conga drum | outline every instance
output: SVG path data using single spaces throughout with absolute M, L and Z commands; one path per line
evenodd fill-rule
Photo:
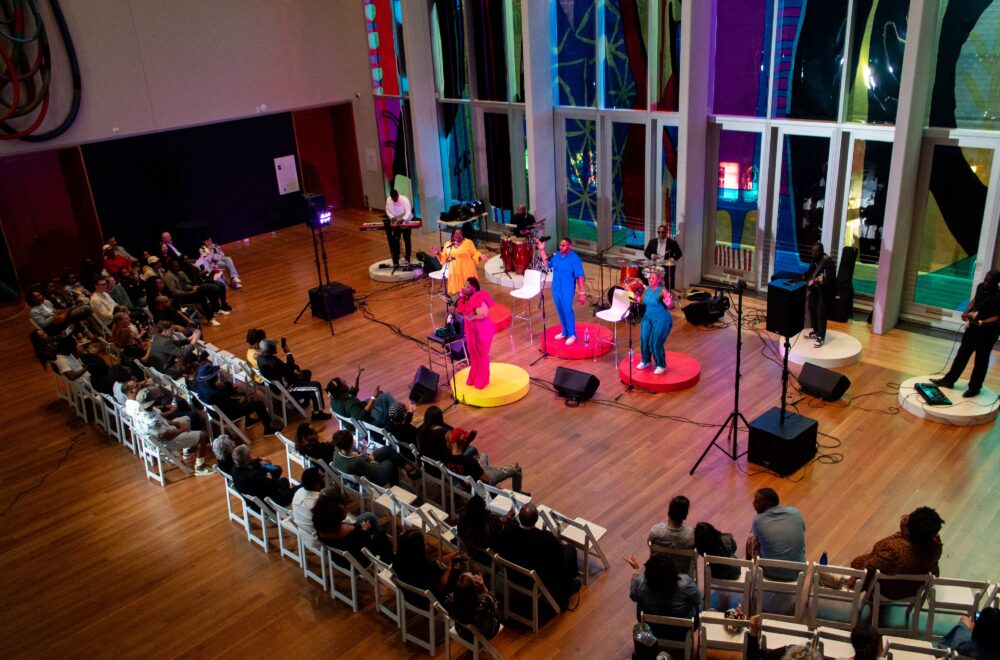
M 510 272 L 514 270 L 514 259 L 512 237 L 507 235 L 501 237 L 500 242 L 500 254 L 504 269 L 505 272 Z
M 518 237 L 512 239 L 514 272 L 519 275 L 523 275 L 531 262 L 533 245 L 523 238 Z

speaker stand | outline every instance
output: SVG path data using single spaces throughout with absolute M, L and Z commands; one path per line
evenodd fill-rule
M 311 233 L 314 252 L 314 257 L 318 281 L 318 286 L 326 312 L 326 317 L 331 337 L 335 335 L 326 292 L 326 286 L 330 284 L 327 256 L 322 226 L 318 228 L 310 226 Z M 310 306 L 312 302 L 308 301 L 295 318 L 292 324 L 297 324 L 301 317 Z M 326 276 L 324 285 L 324 271 Z M 320 263 L 322 258 L 322 270 Z
M 738 319 L 737 330 L 736 363 L 734 385 L 734 408 L 705 449 L 688 474 L 693 475 L 710 450 L 714 447 L 720 449 L 734 462 L 746 453 L 738 454 L 738 433 L 740 420 L 749 429 L 749 423 L 740 410 L 739 401 L 740 391 L 743 314 L 743 298 L 746 285 L 745 280 L 738 280 L 736 289 L 738 294 L 737 315 Z M 729 442 L 729 449 L 718 444 L 718 440 L 725 431 Z

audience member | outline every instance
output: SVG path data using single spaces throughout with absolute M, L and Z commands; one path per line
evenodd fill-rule
M 737 544 L 732 535 L 728 533 L 722 533 L 709 523 L 705 522 L 698 522 L 694 529 L 694 546 L 699 555 L 729 558 L 736 558 Z M 738 579 L 741 573 L 740 567 L 734 566 L 713 565 L 712 570 L 713 577 L 731 580 Z
M 130 258 L 119 254 L 114 247 L 109 244 L 105 244 L 102 248 L 103 260 L 103 265 L 105 270 L 109 275 L 118 276 L 122 271 L 127 270 L 130 266 Z
M 522 492 L 522 470 L 519 464 L 496 466 L 489 466 L 484 455 L 474 455 L 467 452 L 470 445 L 471 434 L 460 428 L 454 428 L 449 435 L 449 452 L 444 459 L 444 463 L 449 470 L 457 474 L 474 478 L 495 486 L 510 478 L 513 491 Z
M 148 361 L 151 343 L 139 335 L 128 314 L 124 313 L 116 313 L 113 318 L 111 329 L 111 341 L 122 353 L 124 357 L 140 360 L 144 362 Z
M 307 423 L 303 422 L 296 428 L 295 445 L 296 451 L 302 455 L 315 460 L 322 460 L 328 464 L 332 464 L 337 447 L 331 442 L 323 442 L 320 438 L 319 433 Z
M 265 437 L 271 436 L 283 427 L 273 420 L 264 403 L 254 398 L 247 398 L 229 381 L 224 381 L 220 378 L 221 368 L 210 363 L 200 365 L 197 373 L 196 390 L 200 400 L 217 408 L 233 420 L 245 418 L 248 425 L 259 423 L 263 424 Z
M 862 621 L 857 623 L 851 632 L 851 643 L 854 650 L 854 660 L 876 660 L 883 655 L 884 651 L 882 641 L 882 636 L 878 629 L 869 622 Z
M 252 377 L 256 383 L 263 384 L 263 380 L 258 373 L 258 368 L 257 357 L 260 351 L 259 346 L 260 342 L 267 338 L 264 329 L 251 328 L 247 330 L 246 339 L 247 346 L 246 361 L 253 369 Z
M 366 421 L 381 427 L 387 423 L 389 409 L 396 401 L 391 394 L 381 391 L 380 386 L 376 386 L 371 396 L 363 405 L 357 397 L 361 369 L 359 370 L 353 387 L 348 387 L 346 383 L 338 377 L 333 379 L 328 383 L 326 388 L 330 398 L 330 407 L 336 413 L 344 417 Z
M 629 589 L 629 598 L 637 604 L 637 620 L 641 613 L 681 618 L 697 617 L 702 599 L 702 594 L 689 575 L 678 572 L 671 557 L 663 553 L 653 553 L 644 564 L 644 570 L 641 575 L 638 561 L 634 554 L 625 559 L 632 569 L 632 577 Z M 650 625 L 657 637 L 676 640 L 683 639 L 685 633 L 684 629 L 658 625 Z
M 984 660 L 995 660 L 1000 659 L 1000 609 L 993 607 L 986 607 L 980 611 L 975 621 L 966 616 L 962 616 L 960 620 L 943 638 L 939 644 L 940 648 L 951 648 L 957 655 Z
M 188 337 L 201 332 L 202 326 L 200 322 L 177 308 L 169 297 L 161 294 L 154 297 L 151 309 L 154 318 L 157 322 L 168 321 L 174 329 Z M 221 325 L 213 319 L 209 324 L 215 326 Z
M 572 546 L 564 543 L 549 531 L 537 528 L 538 512 L 534 504 L 528 503 L 521 508 L 517 516 L 518 524 L 509 526 L 497 541 L 496 551 L 506 559 L 528 570 L 536 570 L 543 583 L 563 610 L 567 608 L 570 596 L 579 590 L 581 583 L 578 570 L 576 549 Z
M 777 492 L 770 488 L 762 488 L 756 491 L 753 502 L 754 508 L 757 513 L 753 521 L 750 535 L 747 540 L 747 558 L 751 559 L 758 556 L 762 558 L 800 562 L 805 562 L 805 524 L 801 514 L 796 507 L 781 505 Z M 769 568 L 764 570 L 765 576 L 772 580 L 793 581 L 798 578 L 798 571 L 790 569 L 781 569 Z
M 477 494 L 470 499 L 459 518 L 457 525 L 457 532 L 460 539 L 472 558 L 480 563 L 489 565 L 492 561 L 486 552 L 487 549 L 493 549 L 497 541 L 510 526 L 516 524 L 513 518 L 515 514 L 513 508 L 506 517 L 490 511 L 487 507 L 484 499 Z
M 748 618 L 749 625 L 747 646 L 745 655 L 747 660 L 823 660 L 824 656 L 819 650 L 811 645 L 789 645 L 773 648 L 763 649 L 760 641 L 763 619 L 762 615 L 756 614 Z
M 94 317 L 105 327 L 110 326 L 113 318 L 114 310 L 117 304 L 111 297 L 107 290 L 107 279 L 103 277 L 96 281 L 94 291 L 90 299 L 90 305 Z
M 690 527 L 683 524 L 688 515 L 690 504 L 688 498 L 682 495 L 673 497 L 669 504 L 667 521 L 653 525 L 649 532 L 647 542 L 668 548 L 690 550 L 694 548 L 694 530 Z M 690 569 L 690 562 L 682 557 L 675 557 L 674 562 L 679 573 L 687 573 Z
M 393 571 L 400 580 L 418 589 L 430 590 L 438 600 L 443 602 L 453 588 L 453 570 L 463 562 L 462 558 L 454 553 L 445 555 L 443 563 L 435 562 L 428 557 L 424 534 L 418 529 L 409 528 L 405 530 L 399 537 L 395 559 L 393 563 Z M 418 607 L 427 605 L 422 600 L 413 596 L 407 592 L 404 597 Z
M 119 245 L 115 236 L 108 236 L 106 240 L 106 247 L 110 247 L 115 254 L 125 258 L 129 261 L 134 261 L 135 258 L 123 247 Z
M 187 419 L 166 420 L 154 407 L 157 401 L 156 392 L 149 387 L 140 391 L 135 399 L 137 411 L 133 416 L 134 426 L 139 435 L 161 442 L 166 448 L 174 450 L 183 449 L 186 455 L 192 448 L 196 453 L 195 474 L 199 476 L 211 474 L 213 469 L 205 463 L 207 437 L 204 432 L 192 430 Z
M 329 490 L 320 494 L 313 505 L 312 514 L 313 526 L 320 541 L 329 547 L 348 552 L 364 565 L 369 564 L 361 551 L 365 548 L 387 563 L 393 563 L 392 540 L 379 528 L 377 518 L 373 512 L 361 513 L 354 522 L 349 522 L 342 494 L 336 490 Z
M 60 276 L 60 280 L 63 286 L 63 291 L 64 297 L 70 307 L 74 307 L 82 305 L 89 305 L 89 301 L 91 294 L 91 290 L 86 287 L 80 282 L 77 274 L 71 270 L 65 270 Z
M 232 472 L 233 484 L 237 491 L 243 495 L 257 497 L 262 501 L 269 497 L 278 504 L 286 507 L 291 504 L 294 493 L 287 478 L 281 476 L 281 467 L 273 465 L 266 459 L 252 457 L 249 447 L 245 445 L 238 445 L 233 451 L 233 468 Z
M 303 470 L 300 479 L 301 488 L 296 491 L 292 500 L 292 517 L 295 524 L 307 537 L 311 538 L 317 535 L 313 524 L 313 509 L 325 486 L 325 477 L 322 471 L 315 467 L 310 467 Z
M 277 355 L 277 342 L 270 339 L 262 339 L 259 345 L 259 352 L 257 356 L 257 365 L 262 376 L 271 382 L 280 382 L 291 395 L 307 406 L 311 403 L 313 407 L 311 419 L 315 421 L 328 420 L 333 416 L 325 411 L 325 404 L 321 383 L 311 380 L 311 372 L 302 370 L 297 367 L 292 353 L 288 351 L 283 339 L 282 342 L 286 357 L 284 362 Z
M 188 357 L 193 350 L 193 345 L 201 335 L 197 331 L 189 337 L 183 338 L 179 344 L 175 339 L 174 326 L 169 320 L 160 320 L 157 325 L 159 332 L 152 337 L 150 341 L 151 345 L 148 354 L 148 365 L 174 378 L 180 376 L 181 372 L 178 359 L 183 356 Z
M 219 470 L 231 477 L 233 476 L 234 461 L 233 456 L 236 446 L 230 437 L 225 434 L 221 434 L 212 441 L 212 449 L 217 461 L 216 466 Z
M 333 461 L 333 467 L 345 473 L 357 476 L 363 476 L 373 483 L 380 486 L 390 486 L 399 484 L 399 469 L 405 467 L 412 478 L 416 477 L 412 467 L 406 464 L 396 450 L 388 446 L 380 447 L 369 452 L 365 455 L 355 451 L 353 434 L 346 430 L 338 430 L 333 435 L 333 443 L 337 448 Z
M 204 293 L 181 280 L 180 262 L 172 261 L 167 269 L 161 273 L 162 280 L 170 297 L 179 303 L 193 306 L 201 317 L 205 319 L 210 325 L 216 326 L 221 324 L 214 318 L 218 306 Z
M 55 359 L 58 352 L 57 340 L 49 335 L 42 329 L 34 329 L 29 334 L 29 338 L 36 358 L 44 369 L 48 367 Z
M 203 243 L 199 248 L 199 257 L 195 264 L 210 274 L 217 272 L 228 277 L 232 287 L 238 289 L 242 288 L 242 283 L 232 258 L 225 255 L 221 247 L 215 244 L 210 234 L 204 239 Z
M 886 575 L 923 574 L 930 573 L 939 575 L 939 562 L 942 552 L 942 543 L 938 534 L 944 522 L 933 508 L 922 506 L 900 518 L 900 531 L 875 543 L 871 552 L 854 558 L 851 562 L 851 568 L 868 571 L 866 582 L 872 581 L 875 569 Z M 914 595 L 920 586 L 913 583 L 889 580 L 881 583 L 882 596 L 892 599 L 906 598 Z
M 41 292 L 37 290 L 30 290 L 26 299 L 30 308 L 29 318 L 36 327 L 45 331 L 50 334 L 56 334 L 65 330 L 72 325 L 78 330 L 89 333 L 90 329 L 85 324 L 86 320 L 93 314 L 89 305 L 80 305 L 70 309 L 56 309 L 52 302 L 44 298 Z
M 396 401 L 389 409 L 389 418 L 385 428 L 387 432 L 391 434 L 393 438 L 399 442 L 411 445 L 416 446 L 418 429 L 412 423 L 413 415 L 415 409 L 411 403 L 409 407 L 401 402 Z
M 495 595 L 486 587 L 482 575 L 472 572 L 464 572 L 457 579 L 453 593 L 448 596 L 445 604 L 456 623 L 458 634 L 467 641 L 472 642 L 473 636 L 466 626 L 473 627 L 488 640 L 494 638 L 500 631 L 499 607 Z
M 429 406 L 425 412 L 421 426 L 417 429 L 417 447 L 421 455 L 440 462 L 445 459 L 449 452 L 447 444 L 447 439 L 453 428 L 444 422 L 442 410 L 436 406 Z

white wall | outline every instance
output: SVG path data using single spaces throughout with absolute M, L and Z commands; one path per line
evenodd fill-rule
M 384 197 L 380 171 L 366 169 L 365 149 L 378 147 L 363 10 L 360 0 L 65 0 L 61 2 L 80 63 L 83 93 L 80 114 L 72 127 L 57 139 L 44 143 L 0 142 L 0 156 L 255 116 L 263 103 L 268 114 L 353 100 L 365 193 L 375 201 Z M 54 60 L 52 105 L 41 132 L 58 124 L 65 115 L 71 96 L 71 78 L 58 29 L 43 2 Z

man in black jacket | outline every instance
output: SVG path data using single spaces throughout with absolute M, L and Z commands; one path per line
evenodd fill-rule
M 646 246 L 644 252 L 646 259 L 654 259 L 662 260 L 671 259 L 676 261 L 682 257 L 682 252 L 680 246 L 673 238 L 669 236 L 668 228 L 664 225 L 660 225 L 657 229 L 657 236 L 649 241 Z M 665 266 L 665 281 L 669 289 L 675 289 L 675 277 L 676 265 Z
M 968 325 L 963 335 L 959 349 L 948 373 L 943 377 L 930 380 L 939 386 L 953 388 L 968 364 L 969 359 L 975 354 L 975 359 L 967 390 L 963 394 L 964 399 L 978 395 L 985 379 L 993 346 L 1000 337 L 1000 270 L 989 270 L 982 283 L 978 285 L 973 298 L 961 317 Z
M 262 376 L 270 382 L 280 382 L 295 399 L 307 404 L 311 402 L 313 406 L 312 421 L 328 420 L 333 416 L 325 410 L 325 404 L 321 383 L 310 380 L 312 372 L 300 370 L 296 365 L 292 354 L 282 340 L 287 360 L 283 361 L 277 356 L 277 343 L 271 339 L 263 339 L 259 345 L 260 352 L 257 357 L 257 366 Z
M 824 344 L 827 330 L 827 306 L 834 298 L 836 289 L 835 268 L 833 261 L 825 252 L 822 243 L 814 243 L 811 249 L 812 262 L 802 278 L 807 282 L 808 302 L 808 308 L 812 331 L 805 337 L 815 339 L 814 346 L 818 348 Z
M 578 570 L 576 549 L 572 545 L 565 544 L 549 531 L 537 528 L 538 512 L 534 504 L 528 503 L 522 507 L 518 514 L 518 524 L 509 526 L 496 542 L 496 550 L 501 556 L 509 561 L 529 570 L 536 570 L 543 583 L 563 610 L 567 608 L 570 596 L 578 591 L 581 583 Z

